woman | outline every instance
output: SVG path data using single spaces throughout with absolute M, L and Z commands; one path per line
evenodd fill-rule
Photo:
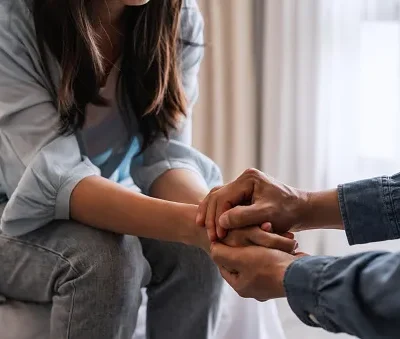
M 217 271 L 205 252 L 210 247 L 205 231 L 195 226 L 196 206 L 213 186 L 221 182 L 219 171 L 211 161 L 190 147 L 190 110 L 197 96 L 196 79 L 202 57 L 202 18 L 194 0 L 59 0 L 0 0 L 0 195 L 4 202 L 0 206 L 1 223 L 0 246 L 0 293 L 8 298 L 37 303 L 52 303 L 50 338 L 88 339 L 130 338 L 134 330 L 140 301 L 140 287 L 148 286 L 148 338 L 205 339 L 217 302 L 221 284 Z M 181 242 L 195 247 L 170 243 L 165 241 Z

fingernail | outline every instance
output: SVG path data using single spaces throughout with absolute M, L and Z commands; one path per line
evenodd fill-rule
M 228 220 L 228 216 L 225 214 L 223 214 L 219 219 L 220 226 L 224 228 L 227 228 L 229 222 Z
M 197 214 L 196 219 L 196 224 L 199 225 L 200 225 L 200 223 L 201 219 L 201 215 L 199 214 Z M 205 226 L 203 225 L 201 225 L 201 226 Z
M 227 233 L 225 229 L 221 228 L 217 228 L 217 232 L 218 238 L 222 240 L 226 237 Z
M 267 232 L 271 231 L 272 227 L 271 223 L 265 223 L 261 225 L 262 230 L 263 230 Z

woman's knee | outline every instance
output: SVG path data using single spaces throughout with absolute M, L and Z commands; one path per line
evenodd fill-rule
M 120 290 L 123 294 L 125 289 L 132 289 L 139 290 L 143 285 L 150 274 L 148 264 L 144 258 L 140 242 L 137 237 L 118 235 L 117 234 L 93 228 L 71 221 L 54 222 L 41 231 L 48 232 L 47 245 L 56 250 L 62 260 L 66 262 L 75 276 L 79 276 L 79 281 L 89 287 L 91 283 L 94 286 L 106 285 L 116 293 Z

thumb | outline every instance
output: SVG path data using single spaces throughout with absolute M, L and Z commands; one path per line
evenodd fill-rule
M 260 225 L 264 223 L 267 218 L 258 204 L 254 204 L 247 206 L 237 206 L 229 210 L 221 215 L 219 222 L 220 227 L 227 229 L 232 229 L 241 228 L 253 225 Z

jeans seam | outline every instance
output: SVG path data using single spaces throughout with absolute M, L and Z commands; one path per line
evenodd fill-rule
M 0 237 L 9 241 L 18 243 L 31 247 L 47 252 L 51 253 L 62 259 L 64 261 L 68 263 L 74 271 L 75 273 L 79 274 L 79 272 L 72 264 L 69 260 L 60 253 L 46 247 L 40 245 L 34 244 L 30 242 L 24 241 L 20 239 L 15 238 L 6 236 L 4 235 L 0 235 Z
M 55 251 L 45 247 L 35 244 L 18 239 L 11 237 L 0 235 L 0 238 L 2 238 L 10 242 L 13 242 L 25 245 L 35 249 L 50 253 L 56 256 L 63 261 L 67 263 L 74 272 L 78 275 L 80 275 L 78 271 L 68 259 L 61 254 Z M 67 331 L 67 337 L 65 338 L 69 339 L 70 337 L 70 333 L 72 320 L 72 316 L 74 309 L 74 305 L 76 292 L 76 288 L 75 283 L 71 281 L 73 289 L 72 299 L 71 304 L 69 315 Z
M 76 289 L 75 283 L 72 280 L 73 292 L 70 311 L 68 322 L 67 332 L 67 336 L 66 339 L 69 339 L 70 337 L 71 328 L 72 322 L 72 313 L 73 315 L 75 301 Z

